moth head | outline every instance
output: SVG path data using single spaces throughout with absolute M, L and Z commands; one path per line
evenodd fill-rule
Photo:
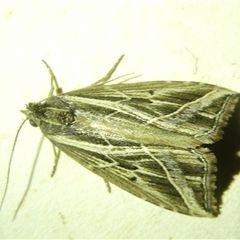
M 71 125 L 75 120 L 75 114 L 73 110 L 69 109 L 59 108 L 56 104 L 42 103 L 30 103 L 26 105 L 26 110 L 22 110 L 21 112 L 25 114 L 31 125 L 35 127 L 40 127 L 43 123 L 47 124 L 58 125 L 58 126 L 63 125 Z
M 29 123 L 34 127 L 38 127 L 40 126 L 42 121 L 41 120 L 39 117 L 38 118 L 36 112 L 38 111 L 39 105 L 35 103 L 30 103 L 26 105 L 26 110 L 21 110 L 22 113 L 26 115 L 29 120 Z

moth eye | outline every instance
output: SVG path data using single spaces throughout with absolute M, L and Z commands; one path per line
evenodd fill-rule
M 38 125 L 34 120 L 30 119 L 29 119 L 29 123 L 32 125 L 30 126 L 37 127 L 41 124 Z

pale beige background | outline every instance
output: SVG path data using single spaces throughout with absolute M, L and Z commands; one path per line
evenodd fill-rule
M 49 74 L 41 61 L 42 57 L 50 64 L 64 90 L 67 91 L 87 85 L 100 78 L 106 73 L 121 54 L 127 54 L 115 75 L 116 76 L 132 72 L 143 75 L 139 80 L 155 79 L 200 81 L 220 85 L 240 92 L 240 3 L 207 2 L 135 2 L 125 1 L 118 2 L 28 1 L 22 2 L 0 1 L 0 92 L 1 115 L 0 122 L 0 197 L 3 193 L 9 156 L 17 128 L 24 117 L 19 111 L 30 101 L 38 101 L 46 97 L 49 89 Z M 106 187 L 102 180 L 63 154 L 56 175 L 53 179 L 49 178 L 53 163 L 52 147 L 46 139 L 35 173 L 33 184 L 16 220 L 12 223 L 12 217 L 26 185 L 38 142 L 41 135 L 39 130 L 26 124 L 19 137 L 15 152 L 7 198 L 0 215 L 0 238 L 65 238 L 69 239 L 86 238 L 123 238 L 194 239 L 198 238 L 207 239 L 240 239 L 240 176 L 237 176 L 223 198 L 222 214 L 217 219 L 205 219 L 189 217 L 159 208 L 112 186 L 112 194 L 108 194 Z

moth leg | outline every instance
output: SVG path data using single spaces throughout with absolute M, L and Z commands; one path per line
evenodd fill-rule
M 98 86 L 103 85 L 109 82 L 109 80 L 116 69 L 120 63 L 124 56 L 125 55 L 121 55 L 121 56 L 118 60 L 106 75 L 107 76 L 105 76 L 91 85 L 90 84 L 91 88 L 93 86 Z
M 60 156 L 61 151 L 59 151 L 61 150 L 57 148 L 56 150 L 56 148 L 53 144 L 52 147 L 53 145 L 54 157 L 55 155 L 54 161 L 54 165 L 51 173 L 51 177 L 53 177 L 56 171 Z
M 108 192 L 111 193 L 111 187 L 108 181 L 104 179 L 103 179 L 106 185 Z
M 54 85 L 54 83 L 56 87 L 56 91 L 57 95 L 62 94 L 60 93 L 64 93 L 63 92 L 61 87 L 59 87 L 56 77 L 53 72 L 51 68 L 45 60 L 42 60 L 45 65 L 47 68 L 51 77 L 51 89 L 49 95 L 49 97 L 53 96 Z

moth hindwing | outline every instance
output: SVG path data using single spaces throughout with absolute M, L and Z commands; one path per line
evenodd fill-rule
M 223 134 L 223 129 L 227 124 L 239 99 L 239 94 L 233 91 L 213 85 L 194 82 L 162 81 L 108 84 L 112 75 L 123 56 L 122 56 L 107 75 L 107 76 L 88 87 L 48 98 L 44 101 L 37 103 L 31 103 L 27 105 L 27 110 L 23 111 L 31 121 L 40 128 L 44 136 L 48 138 L 54 145 L 85 167 L 99 176 L 136 196 L 161 207 L 188 215 L 200 217 L 212 217 L 217 216 L 219 209 L 214 195 L 216 178 L 215 174 L 217 170 L 215 155 L 205 144 L 213 144 L 221 139 Z

